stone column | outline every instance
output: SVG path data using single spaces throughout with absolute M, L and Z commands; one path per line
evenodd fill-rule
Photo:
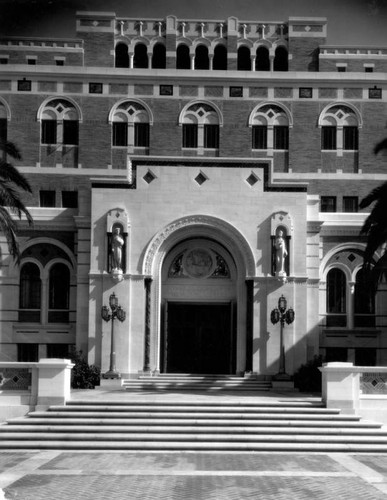
M 145 290 L 145 327 L 144 350 L 144 365 L 143 369 L 144 373 L 148 373 L 151 371 L 150 366 L 150 353 L 151 341 L 150 337 L 151 331 L 151 290 L 152 278 L 145 278 L 144 282 Z
M 246 292 L 247 297 L 246 304 L 246 361 L 245 372 L 252 372 L 253 368 L 253 316 L 254 294 L 254 280 L 246 280 Z

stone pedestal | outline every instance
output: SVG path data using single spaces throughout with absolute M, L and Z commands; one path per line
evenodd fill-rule
M 37 392 L 36 409 L 42 409 L 55 404 L 65 404 L 66 401 L 70 399 L 71 391 L 71 370 L 74 365 L 69 359 L 57 359 L 53 358 L 51 359 L 42 359 L 37 363 L 38 373 L 38 383 Z

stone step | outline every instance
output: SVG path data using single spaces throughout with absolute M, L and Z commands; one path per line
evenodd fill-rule
M 271 382 L 265 381 L 261 381 L 251 377 L 245 378 L 232 375 L 216 375 L 210 374 L 206 375 L 200 374 L 162 374 L 157 376 L 141 375 L 136 379 L 122 379 L 121 384 L 125 390 L 145 390 L 150 388 L 160 390 L 170 390 L 177 389 L 181 390 L 216 391 L 224 391 L 228 390 L 237 391 L 245 390 L 258 391 L 268 391 L 272 387 Z
M 143 379 L 133 379 L 135 380 L 122 381 L 121 385 L 124 387 L 127 387 L 135 385 L 148 385 L 169 386 L 183 386 L 190 385 L 188 386 L 211 387 L 229 387 L 233 388 L 244 387 L 265 387 L 272 388 L 270 383 L 254 381 L 254 380 L 242 382 L 232 381 L 221 381 L 217 380 L 211 381 L 189 380 L 185 381 L 181 380 L 161 380 L 163 381 L 152 379 L 147 380 Z
M 210 438 L 216 435 L 233 435 L 229 440 L 239 439 L 244 440 L 243 435 L 266 436 L 284 435 L 285 431 L 287 436 L 301 435 L 328 436 L 375 436 L 375 429 L 379 426 L 371 427 L 350 427 L 344 428 L 335 426 L 330 428 L 319 426 L 295 426 L 291 427 L 259 426 L 246 427 L 242 426 L 193 426 L 185 425 L 180 426 L 172 425 L 134 425 L 130 426 L 122 425 L 107 425 L 103 423 L 95 427 L 85 423 L 72 425 L 63 422 L 55 425 L 45 423 L 38 425 L 26 424 L 22 426 L 12 423 L 0 427 L 0 440 L 11 434 L 17 433 L 21 439 L 31 433 L 37 436 L 43 433 L 49 434 L 56 433 L 71 434 L 75 433 L 86 434 L 98 433 L 105 434 L 119 434 L 127 436 L 163 434 L 168 434 L 172 439 L 176 439 L 173 434 L 177 436 L 196 434 L 203 434 Z M 377 436 L 386 438 L 387 430 L 378 432 Z
M 91 417 L 67 418 L 44 418 L 46 417 L 37 418 L 32 415 L 30 419 L 24 417 L 10 420 L 9 424 L 21 427 L 28 425 L 34 425 L 38 426 L 43 425 L 53 426 L 60 425 L 71 425 L 103 426 L 123 426 L 127 427 L 140 426 L 161 426 L 166 427 L 173 426 L 177 427 L 194 426 L 198 429 L 202 427 L 211 426 L 224 427 L 231 428 L 239 426 L 245 428 L 247 433 L 250 427 L 269 427 L 271 428 L 309 427 L 350 429 L 355 428 L 361 428 L 380 429 L 381 424 L 364 420 L 360 420 L 358 416 L 351 419 L 340 417 L 322 420 L 314 419 L 267 419 L 242 420 L 216 419 L 162 419 L 152 419 L 151 424 L 149 419 L 121 418 L 95 418 Z
M 250 442 L 311 443 L 365 443 L 385 444 L 387 449 L 387 444 L 385 435 L 353 435 L 349 436 L 335 435 L 304 435 L 300 434 L 296 435 L 289 435 L 288 433 L 276 434 L 255 434 L 251 435 L 245 434 L 224 434 L 214 433 L 208 434 L 186 433 L 180 434 L 150 433 L 114 433 L 90 432 L 86 434 L 82 433 L 36 432 L 7 432 L 4 434 L 0 434 L 0 443 L 3 438 L 9 440 L 34 440 L 41 441 L 45 440 L 68 441 L 83 441 L 87 435 L 87 440 L 98 441 L 139 441 L 143 442 L 152 441 L 164 442 L 168 443 L 173 441 L 177 442 L 184 441 L 216 443 L 217 442 L 225 442 L 229 443 L 236 442 Z
M 64 406 L 57 405 L 50 407 L 48 411 L 37 411 L 29 413 L 27 417 L 10 420 L 7 424 L 0 425 L 0 449 L 114 450 L 169 450 L 286 451 L 387 452 L 387 430 L 383 430 L 381 424 L 361 420 L 357 415 L 342 415 L 339 409 L 323 407 L 321 401 L 289 399 L 282 400 L 266 398 L 249 399 L 233 396 L 223 398 L 207 396 L 198 400 L 180 396 L 157 401 L 140 399 L 102 400 L 75 400 Z
M 66 406 L 58 406 L 54 405 L 49 408 L 49 412 L 61 412 L 65 413 L 70 412 L 117 412 L 121 413 L 125 412 L 129 412 L 133 415 L 148 416 L 153 413 L 160 414 L 171 413 L 174 415 L 187 414 L 204 415 L 220 413 L 224 415 L 243 415 L 244 419 L 246 414 L 257 415 L 262 413 L 283 414 L 308 414 L 331 415 L 336 415 L 340 413 L 340 409 L 328 409 L 323 407 L 266 405 L 258 406 L 244 406 L 240 405 L 236 406 L 217 405 L 215 406 L 198 404 L 196 405 L 184 405 L 168 406 L 167 408 L 163 405 L 129 405 L 96 405 L 92 404 L 84 405 L 79 405 L 74 404 Z
M 341 421 L 354 420 L 359 420 L 359 417 L 354 415 L 342 415 L 331 412 L 322 413 L 312 412 L 308 413 L 300 412 L 276 412 L 268 411 L 256 412 L 251 414 L 239 413 L 231 413 L 227 415 L 209 412 L 181 412 L 165 411 L 155 412 L 117 411 L 92 411 L 88 410 L 82 411 L 74 411 L 70 410 L 58 411 L 50 410 L 46 412 L 42 411 L 30 412 L 28 417 L 61 418 L 82 418 L 86 417 L 103 418 L 151 419 L 174 419 L 178 420 L 182 419 L 209 420 L 219 419 L 224 420 L 257 420 L 266 419 L 270 420 L 274 419 L 283 420 L 296 420 L 301 417 L 304 420 L 317 420 L 324 419 Z
M 189 380 L 235 380 L 241 382 L 247 382 L 252 380 L 262 382 L 268 382 L 270 381 L 260 380 L 257 378 L 252 376 L 246 377 L 241 377 L 237 375 L 216 375 L 209 373 L 208 374 L 202 373 L 162 373 L 159 375 L 139 375 L 138 379 L 149 380 Z M 127 380 L 135 380 L 133 379 L 124 379 Z
M 237 420 L 243 422 L 247 420 L 258 420 L 265 419 L 270 420 L 274 419 L 283 420 L 297 420 L 301 418 L 304 420 L 319 420 L 323 418 L 340 421 L 353 420 L 358 420 L 357 416 L 343 416 L 328 413 L 324 414 L 320 414 L 314 413 L 310 414 L 297 412 L 280 412 L 276 413 L 272 412 L 259 412 L 250 414 L 238 413 L 225 415 L 216 413 L 178 412 L 140 412 L 108 411 L 103 412 L 99 411 L 64 411 L 32 412 L 27 415 L 32 418 L 37 417 L 50 419 L 55 418 L 107 418 L 148 419 L 152 421 L 162 419 L 173 419 L 178 420 L 183 419 L 206 420 L 215 420 L 219 419 L 224 420 Z
M 94 400 L 92 401 L 79 399 L 67 402 L 65 408 L 79 406 L 110 406 L 121 406 L 129 408 L 138 407 L 142 407 L 147 408 L 151 407 L 155 408 L 162 407 L 160 408 L 172 407 L 175 409 L 182 407 L 190 408 L 205 407 L 215 408 L 219 407 L 245 408 L 258 407 L 262 408 L 281 407 L 316 408 L 326 408 L 322 402 L 318 400 L 299 400 L 295 399 L 278 401 L 274 400 L 264 400 L 260 399 L 258 404 L 257 400 L 248 401 L 239 399 L 222 397 L 221 401 L 211 398 L 208 400 L 173 400 L 163 399 L 159 401 L 139 399 L 121 400 Z M 331 411 L 340 412 L 340 409 L 331 409 Z M 55 406 L 58 408 L 64 408 L 63 406 Z M 49 408 L 55 408 L 54 405 Z
M 177 442 L 165 441 L 139 441 L 133 442 L 109 441 L 96 441 L 92 440 L 72 441 L 61 441 L 49 440 L 45 441 L 33 440 L 8 440 L 0 441 L 0 449 L 10 449 L 14 450 L 19 449 L 25 450 L 29 449 L 38 450 L 116 450 L 120 451 L 127 450 L 143 451 L 152 450 L 160 451 L 164 450 L 193 451 L 261 451 L 272 452 L 277 451 L 300 452 L 360 452 L 387 453 L 387 444 L 373 443 L 357 443 L 347 442 L 343 443 L 321 442 L 312 442 L 308 443 L 304 442 L 240 442 L 236 443 L 230 442 L 205 442 L 181 441 Z
M 211 383 L 207 385 L 203 383 L 178 383 L 170 382 L 172 383 L 148 382 L 132 382 L 134 383 L 123 384 L 123 388 L 128 391 L 131 390 L 165 390 L 194 391 L 203 392 L 230 391 L 234 392 L 249 391 L 271 391 L 271 386 L 253 385 L 234 386 Z

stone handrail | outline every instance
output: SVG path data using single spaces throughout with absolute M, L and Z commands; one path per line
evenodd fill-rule
M 328 408 L 339 408 L 345 413 L 357 413 L 364 414 L 378 408 L 383 410 L 387 415 L 387 367 L 363 366 L 355 366 L 351 363 L 334 362 L 325 364 L 320 368 L 322 375 L 322 399 Z
M 61 359 L 51 358 L 49 359 L 42 359 L 38 362 L 0 362 L 0 405 L 2 396 L 9 396 L 11 391 L 23 391 L 29 393 L 29 404 L 42 409 L 54 404 L 63 404 L 70 399 L 71 383 L 71 370 L 74 365 L 69 359 Z

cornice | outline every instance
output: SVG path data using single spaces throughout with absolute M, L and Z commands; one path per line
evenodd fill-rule
M 68 81 L 73 78 L 79 82 L 83 77 L 87 84 L 91 78 L 96 78 L 102 82 L 112 82 L 135 83 L 139 82 L 143 83 L 148 82 L 153 85 L 161 83 L 174 81 L 182 83 L 192 82 L 199 85 L 213 84 L 217 82 L 229 87 L 230 82 L 241 82 L 245 84 L 270 86 L 270 83 L 274 84 L 289 85 L 304 83 L 310 86 L 314 84 L 330 84 L 336 82 L 337 86 L 348 83 L 352 83 L 358 86 L 364 84 L 367 88 L 371 85 L 387 83 L 386 73 L 347 72 L 343 73 L 333 72 L 309 72 L 305 71 L 273 72 L 260 72 L 258 81 L 256 71 L 246 71 L 220 70 L 216 71 L 171 69 L 140 69 L 101 67 L 67 66 L 12 64 L 2 66 L 2 79 L 7 76 L 15 78 L 30 78 L 36 79 L 44 77 L 45 81 L 61 81 L 61 79 Z

